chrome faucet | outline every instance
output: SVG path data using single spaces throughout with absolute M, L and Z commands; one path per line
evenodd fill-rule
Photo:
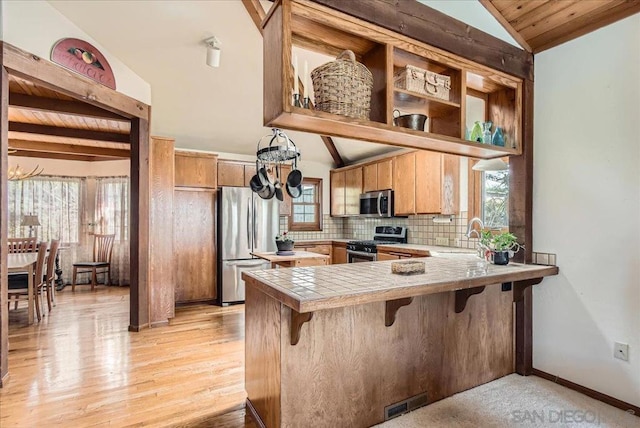
M 481 237 L 480 233 L 477 230 L 473 229 L 473 224 L 478 223 L 480 227 L 480 230 L 484 229 L 484 225 L 482 220 L 477 217 L 473 217 L 468 224 L 466 235 L 467 238 L 471 238 L 474 232 L 476 236 L 479 240 Z M 482 244 L 478 241 L 477 253 L 478 258 L 484 258 L 484 250 Z
M 474 223 L 478 223 L 480 227 L 481 230 L 484 229 L 484 225 L 482 220 L 477 217 L 473 217 L 468 224 L 466 235 L 467 238 L 471 238 L 473 233 L 475 233 L 477 238 L 479 239 L 481 238 L 480 234 L 477 230 L 473 229 L 473 225 Z

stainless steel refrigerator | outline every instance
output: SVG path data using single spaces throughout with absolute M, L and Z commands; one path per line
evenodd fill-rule
M 263 200 L 248 188 L 232 187 L 221 187 L 218 192 L 219 201 L 218 234 L 218 248 L 220 253 L 218 265 L 218 291 L 219 301 L 223 306 L 232 303 L 242 303 L 245 299 L 245 284 L 241 277 L 242 272 L 251 270 L 270 269 L 270 263 L 262 259 L 255 258 L 251 253 L 276 251 L 275 237 L 279 232 L 279 208 L 277 199 Z

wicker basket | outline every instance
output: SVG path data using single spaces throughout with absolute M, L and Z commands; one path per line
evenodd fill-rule
M 407 64 L 406 68 L 398 72 L 394 76 L 394 86 L 397 88 L 449 101 L 449 93 L 451 86 L 451 77 L 442 75 Z
M 318 67 L 311 72 L 315 101 L 315 109 L 331 113 L 365 120 L 369 120 L 371 95 L 373 80 L 371 72 L 362 64 L 356 62 L 354 52 L 347 50 L 339 55 L 336 60 Z

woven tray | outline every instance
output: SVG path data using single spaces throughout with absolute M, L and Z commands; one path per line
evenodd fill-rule
M 391 272 L 394 274 L 408 275 L 415 274 L 421 274 L 425 273 L 425 262 L 421 261 L 401 261 L 397 262 L 391 262 Z

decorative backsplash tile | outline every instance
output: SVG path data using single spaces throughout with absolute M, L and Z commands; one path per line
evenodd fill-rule
M 323 219 L 323 232 L 290 232 L 291 237 L 295 240 L 326 239 L 372 239 L 376 226 L 406 226 L 408 230 L 408 242 L 413 244 L 434 245 L 439 245 L 466 248 L 476 248 L 478 240 L 474 238 L 469 239 L 465 236 L 467 225 L 467 213 L 463 212 L 456 216 L 448 223 L 433 223 L 434 215 L 419 215 L 406 218 L 397 218 L 385 219 L 352 217 L 346 218 L 332 217 L 325 213 Z M 288 217 L 280 217 L 280 233 L 288 230 Z
M 556 266 L 556 254 L 551 253 L 533 252 L 532 257 L 532 261 L 534 264 L 545 265 Z

